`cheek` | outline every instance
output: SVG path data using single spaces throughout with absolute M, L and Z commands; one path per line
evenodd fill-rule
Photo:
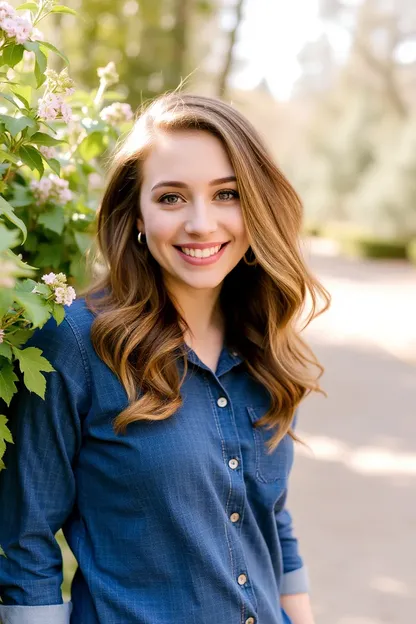
M 177 228 L 176 220 L 171 218 L 167 213 L 159 214 L 156 213 L 146 219 L 146 233 L 148 241 L 154 245 L 158 245 L 166 243 L 170 243 L 174 239 Z

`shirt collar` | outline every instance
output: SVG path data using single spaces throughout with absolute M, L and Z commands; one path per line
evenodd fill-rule
M 219 357 L 216 371 L 212 371 L 186 343 L 184 346 L 188 361 L 197 366 L 203 369 L 214 373 L 218 377 L 226 373 L 233 368 L 244 361 L 244 359 L 234 348 L 224 344 Z

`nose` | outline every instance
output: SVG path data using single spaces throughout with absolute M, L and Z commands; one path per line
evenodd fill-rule
M 215 214 L 215 208 L 202 198 L 201 200 L 197 200 L 189 207 L 189 211 L 184 228 L 187 234 L 192 234 L 201 236 L 205 236 L 211 234 L 217 230 L 217 226 Z

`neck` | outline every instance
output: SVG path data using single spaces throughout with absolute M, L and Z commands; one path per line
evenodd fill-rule
M 175 284 L 173 289 L 171 285 L 168 288 L 174 300 L 176 306 L 187 324 L 189 329 L 184 329 L 184 338 L 186 343 L 192 347 L 199 343 L 207 342 L 214 335 L 224 337 L 224 321 L 222 312 L 219 305 L 219 297 L 221 289 L 221 285 L 214 289 L 188 289 L 181 285 Z

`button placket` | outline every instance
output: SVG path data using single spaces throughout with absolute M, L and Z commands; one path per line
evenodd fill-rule
M 216 422 L 223 441 L 223 448 L 225 464 L 230 471 L 229 493 L 226 500 L 225 511 L 228 522 L 225 526 L 229 550 L 232 550 L 232 558 L 230 559 L 232 576 L 237 582 L 245 596 L 252 604 L 246 607 L 249 613 L 257 608 L 257 601 L 254 589 L 248 581 L 247 575 L 241 571 L 247 569 L 244 550 L 242 546 L 241 535 L 245 504 L 245 485 L 242 470 L 241 443 L 234 414 L 233 397 L 227 395 L 228 388 L 218 382 L 217 393 L 211 391 L 211 396 L 213 400 Z M 228 524 L 233 524 L 232 528 Z

